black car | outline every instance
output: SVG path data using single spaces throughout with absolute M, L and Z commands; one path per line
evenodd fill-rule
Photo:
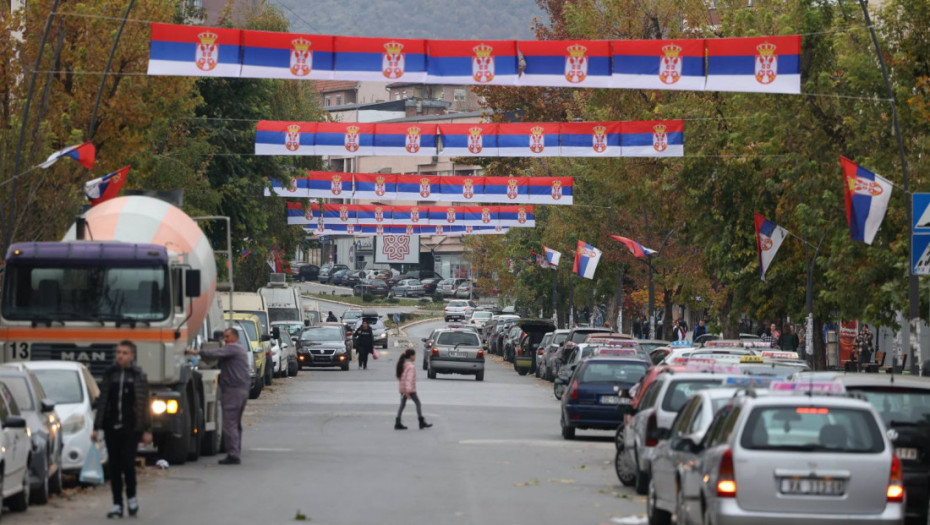
M 513 347 L 513 358 L 514 368 L 520 376 L 529 373 L 535 373 L 536 367 L 537 347 L 542 340 L 546 333 L 553 332 L 556 328 L 554 324 L 551 320 L 541 319 L 520 319 L 514 325 L 522 330 L 520 338 Z
M 10 390 L 31 435 L 33 452 L 29 466 L 30 490 L 30 503 L 41 504 L 47 503 L 50 494 L 60 494 L 62 490 L 62 452 L 63 448 L 61 423 L 55 416 L 54 410 L 55 404 L 46 394 L 34 373 L 30 370 L 12 366 L 1 366 L 0 371 L 0 381 Z
M 320 268 L 316 265 L 308 264 L 300 267 L 299 268 L 295 277 L 296 280 L 302 282 L 316 281 L 319 277 Z
M 296 349 L 300 368 L 307 367 L 339 367 L 344 371 L 348 371 L 351 355 L 346 339 L 345 327 L 339 323 L 321 323 L 302 330 L 296 344 Z
M 370 295 L 388 297 L 390 289 L 384 280 L 377 279 L 363 279 L 353 286 L 353 295 L 357 296 Z

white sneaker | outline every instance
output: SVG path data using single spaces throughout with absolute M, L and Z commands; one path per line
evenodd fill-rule
M 130 516 L 135 516 L 139 509 L 138 500 L 134 497 L 128 499 L 128 511 Z

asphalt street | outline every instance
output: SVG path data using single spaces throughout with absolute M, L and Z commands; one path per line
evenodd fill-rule
M 147 467 L 140 480 L 140 523 L 242 523 L 267 525 L 294 522 L 299 515 L 316 524 L 361 524 L 458 523 L 467 524 L 610 523 L 642 523 L 643 500 L 619 485 L 612 468 L 613 448 L 611 433 L 581 431 L 576 441 L 563 441 L 559 431 L 559 405 L 551 393 L 551 384 L 516 374 L 497 358 L 488 359 L 485 382 L 476 382 L 472 376 L 443 376 L 431 381 L 418 366 L 418 389 L 431 429 L 417 430 L 414 407 L 408 406 L 404 421 L 410 429 L 398 432 L 392 428 L 399 399 L 394 368 L 400 349 L 393 346 L 365 370 L 304 370 L 295 378 L 277 381 L 246 408 L 242 466 L 218 466 L 214 457 L 164 470 Z M 22 514 L 4 513 L 4 522 L 18 524 L 69 524 L 100 523 L 110 504 L 108 486 L 76 491 Z M 442 322 L 430 321 L 409 327 L 401 347 L 414 343 L 418 353 L 423 349 L 420 340 Z

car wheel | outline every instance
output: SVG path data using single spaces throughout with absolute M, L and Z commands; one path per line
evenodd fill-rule
M 56 467 L 56 471 L 54 475 L 50 481 L 50 492 L 53 494 L 61 494 L 63 489 L 62 476 L 62 467 L 61 456 L 59 453 L 58 461 L 55 463 Z
M 553 387 L 553 391 L 554 395 L 557 400 L 561 400 L 563 396 L 565 388 L 565 384 L 561 384 L 555 383 Z
M 476 373 L 476 381 L 484 381 L 484 372 L 483 370 L 481 371 Z
M 258 399 L 260 395 L 264 385 L 263 381 L 259 379 L 249 392 L 249 399 Z
M 671 521 L 671 514 L 668 512 L 661 509 L 657 508 L 657 497 L 654 480 L 650 480 L 648 485 L 647 508 L 647 516 L 649 525 L 670 525 Z
M 21 492 L 9 498 L 5 501 L 10 510 L 17 512 L 22 512 L 27 510 L 30 499 L 30 486 L 28 473 L 23 476 L 23 486 Z M 31 461 L 27 460 L 27 466 Z
M 688 525 L 689 521 L 685 507 L 684 495 L 679 482 L 676 482 L 676 505 L 675 509 L 676 523 L 678 525 Z
M 50 495 L 49 472 L 49 465 L 48 456 L 44 454 L 44 468 L 38 473 L 41 478 L 41 480 L 36 490 L 32 491 L 30 501 L 33 504 L 43 505 L 47 503 Z
M 634 488 L 637 494 L 642 495 L 646 495 L 648 491 L 649 476 L 647 472 L 643 471 L 639 467 L 638 455 L 637 454 L 634 467 L 635 469 L 635 479 Z
M 616 451 L 614 463 L 615 469 L 618 479 L 621 483 L 623 485 L 628 487 L 633 485 L 635 481 L 635 475 L 629 468 L 628 462 L 624 450 L 621 448 Z
M 564 422 L 564 415 L 561 424 L 561 431 L 563 439 L 568 440 L 575 440 L 576 429 L 572 426 L 568 425 Z
M 428 362 L 424 356 L 422 367 L 422 368 L 424 371 L 428 370 Z

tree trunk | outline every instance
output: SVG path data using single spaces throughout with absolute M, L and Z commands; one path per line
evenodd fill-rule
M 823 336 L 823 331 L 824 325 L 822 320 L 815 316 L 814 319 L 813 333 L 814 353 L 811 365 L 813 370 L 826 370 L 826 348 Z
M 672 290 L 665 289 L 663 292 L 663 298 L 664 312 L 662 330 L 662 339 L 667 340 L 665 341 L 671 340 L 673 321 L 672 317 L 673 313 Z

